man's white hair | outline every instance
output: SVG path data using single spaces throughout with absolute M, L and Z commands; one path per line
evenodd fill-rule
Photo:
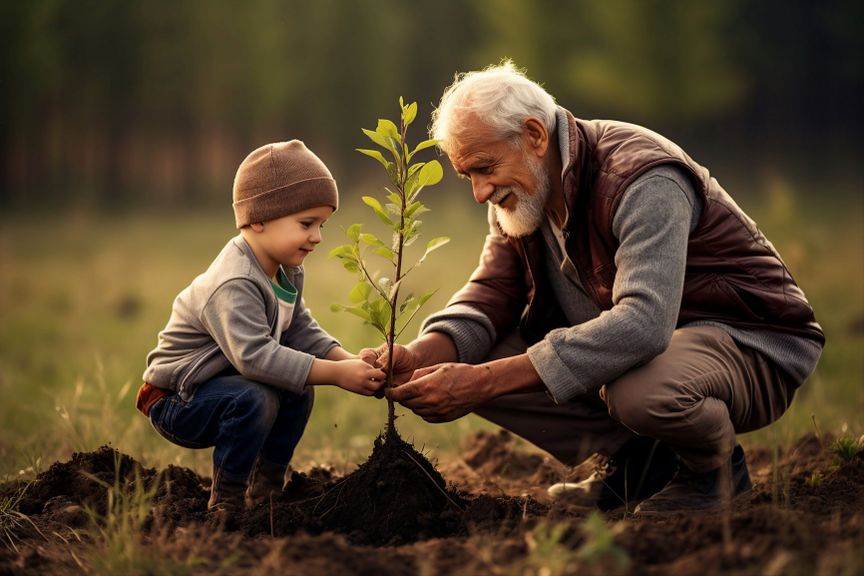
M 513 138 L 522 132 L 525 120 L 530 117 L 539 118 L 551 134 L 556 126 L 556 104 L 554 98 L 538 84 L 526 77 L 524 71 L 516 68 L 511 59 L 505 59 L 499 65 L 487 67 L 483 70 L 457 74 L 453 84 L 446 89 L 437 108 L 432 115 L 431 137 L 441 141 L 439 146 L 447 153 L 450 149 L 454 132 L 466 117 L 473 113 L 503 140 Z

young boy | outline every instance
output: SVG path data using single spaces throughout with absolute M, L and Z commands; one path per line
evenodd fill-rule
M 198 449 L 213 446 L 213 483 L 208 507 L 228 519 L 246 505 L 250 505 L 282 489 L 285 472 L 307 423 L 313 401 L 313 386 L 331 384 L 362 395 L 372 395 L 383 385 L 384 373 L 349 353 L 315 322 L 303 302 L 303 260 L 321 242 L 321 227 L 338 207 L 337 185 L 323 162 L 297 140 L 258 147 L 241 163 L 233 183 L 233 206 L 239 235 L 229 241 L 209 268 L 176 297 L 167 327 L 159 334 L 157 347 L 149 354 L 137 405 L 162 436 L 181 446 Z

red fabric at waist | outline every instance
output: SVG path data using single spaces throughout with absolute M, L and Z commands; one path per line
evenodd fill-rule
M 136 408 L 146 416 L 149 417 L 149 412 L 152 406 L 159 400 L 165 397 L 173 394 L 173 392 L 153 386 L 146 382 L 141 385 L 139 389 L 136 400 Z

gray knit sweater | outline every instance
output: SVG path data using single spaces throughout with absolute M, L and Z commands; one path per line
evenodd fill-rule
M 154 386 L 175 391 L 187 402 L 192 396 L 196 386 L 232 366 L 242 375 L 252 380 L 297 393 L 303 392 L 314 357 L 324 358 L 339 343 L 316 323 L 302 300 L 304 273 L 303 267 L 282 268 L 298 293 L 291 323 L 284 333 L 278 333 L 278 301 L 271 282 L 241 234 L 229 241 L 205 273 L 199 276 L 176 297 L 168 324 L 158 337 L 158 346 L 148 355 L 143 380 Z

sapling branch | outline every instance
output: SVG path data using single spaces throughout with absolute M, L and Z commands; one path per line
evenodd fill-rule
M 438 144 L 436 140 L 424 140 L 412 149 L 407 144 L 407 131 L 417 114 L 417 102 L 406 105 L 400 96 L 399 102 L 401 111 L 399 126 L 389 120 L 379 119 L 375 130 L 363 129 L 363 133 L 375 144 L 391 154 L 394 161 L 389 160 L 377 149 L 356 149 L 361 153 L 374 159 L 386 169 L 393 188 L 385 187 L 387 204 L 386 209 L 376 197 L 364 196 L 362 200 L 391 231 L 390 249 L 372 233 L 360 234 L 360 224 L 353 224 L 346 232 L 353 243 L 335 248 L 330 254 L 339 258 L 347 270 L 358 274 L 361 282 L 351 293 L 355 306 L 332 305 L 331 309 L 349 311 L 375 327 L 384 337 L 388 353 L 385 387 L 393 387 L 394 350 L 397 339 L 434 291 L 415 299 L 411 294 L 400 307 L 400 298 L 403 279 L 433 251 L 450 240 L 445 237 L 436 238 L 429 243 L 424 253 L 412 266 L 405 267 L 405 250 L 419 237 L 420 221 L 416 217 L 429 210 L 417 199 L 422 188 L 437 184 L 444 175 L 438 160 L 410 163 L 417 153 Z M 371 273 L 360 249 L 360 242 L 375 247 L 374 253 L 386 259 L 394 268 L 393 280 L 382 278 L 376 282 L 375 275 Z M 395 434 L 395 406 L 388 398 L 387 434 Z M 372 289 L 358 290 L 363 283 L 370 285 Z M 405 313 L 408 318 L 402 323 L 398 322 Z M 389 309 L 389 317 L 385 319 L 386 309 Z

